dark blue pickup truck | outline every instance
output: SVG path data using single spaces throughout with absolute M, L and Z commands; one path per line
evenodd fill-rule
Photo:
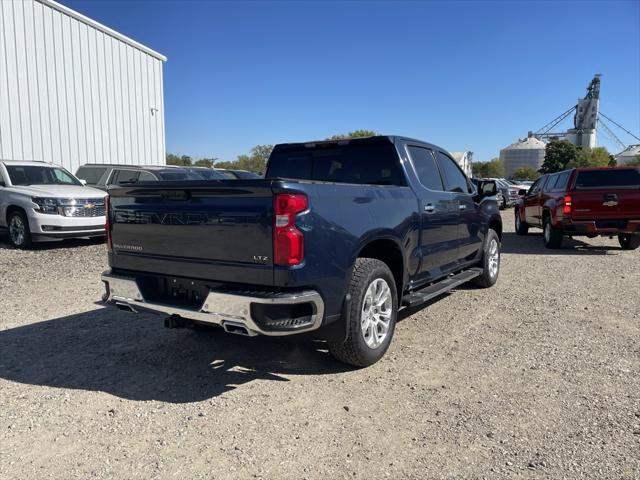
M 357 366 L 368 366 L 381 358 L 390 344 L 400 306 L 416 306 L 470 280 L 483 288 L 495 284 L 499 270 L 502 223 L 495 199 L 495 182 L 473 185 L 445 150 L 434 145 L 402 137 L 380 136 L 366 138 L 277 145 L 271 154 L 264 179 L 141 183 L 109 189 L 107 230 L 110 270 L 102 275 L 106 287 L 105 300 L 125 310 L 158 312 L 167 315 L 165 326 L 174 327 L 202 324 L 221 325 L 227 332 L 245 335 L 287 335 L 311 332 L 327 341 L 330 353 L 339 360 Z

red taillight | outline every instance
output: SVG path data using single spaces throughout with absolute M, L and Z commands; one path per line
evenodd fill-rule
M 572 208 L 572 199 L 570 195 L 566 195 L 564 198 L 564 202 L 563 211 L 564 214 L 571 214 Z
M 110 215 L 110 207 L 109 196 L 106 196 L 104 200 L 105 214 L 105 227 L 107 247 L 107 251 L 112 251 L 111 226 Z
M 304 238 L 303 234 L 295 225 L 295 216 L 300 213 L 308 209 L 308 204 L 307 197 L 302 194 L 276 194 L 274 198 L 274 262 L 275 265 L 291 266 L 301 264 L 304 258 Z

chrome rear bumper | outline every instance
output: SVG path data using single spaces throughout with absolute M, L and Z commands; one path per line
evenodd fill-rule
M 112 274 L 108 271 L 102 274 L 102 280 L 106 285 L 105 301 L 116 306 L 128 308 L 135 312 L 144 311 L 168 315 L 174 315 L 199 322 L 222 326 L 228 331 L 232 331 L 230 327 L 243 327 L 249 336 L 262 335 L 274 336 L 291 335 L 315 330 L 321 326 L 324 314 L 324 303 L 319 293 L 313 290 L 306 290 L 294 292 L 229 291 L 221 292 L 210 290 L 201 308 L 197 310 L 150 302 L 144 298 L 135 278 Z M 312 304 L 312 313 L 309 321 L 300 326 L 293 326 L 288 329 L 267 329 L 260 326 L 258 321 L 252 317 L 251 304 L 284 305 L 306 304 Z

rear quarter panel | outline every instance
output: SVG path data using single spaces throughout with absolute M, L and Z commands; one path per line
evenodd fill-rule
M 409 187 L 391 186 L 374 186 L 332 183 L 298 182 L 284 183 L 281 188 L 275 188 L 273 193 L 297 191 L 305 193 L 309 201 L 309 211 L 298 216 L 297 227 L 305 233 L 305 259 L 302 265 L 290 268 L 275 266 L 274 271 L 274 284 L 285 287 L 310 287 L 318 289 L 324 297 L 327 315 L 334 315 L 340 312 L 355 261 L 361 249 L 374 239 L 389 239 L 395 243 L 403 254 L 405 266 L 409 264 L 418 244 L 417 198 Z

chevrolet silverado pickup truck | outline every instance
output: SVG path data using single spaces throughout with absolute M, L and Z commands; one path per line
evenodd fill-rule
M 543 238 L 546 248 L 561 248 L 564 236 L 585 236 L 589 237 L 617 235 L 621 247 L 628 250 L 637 249 L 640 245 L 640 167 L 601 167 L 599 168 L 579 168 L 541 176 L 527 191 L 520 190 L 521 197 L 515 209 L 515 227 L 517 235 L 527 235 L 530 226 L 543 228 Z
M 357 366 L 371 365 L 382 357 L 390 344 L 400 306 L 416 306 L 470 280 L 480 287 L 490 287 L 498 280 L 502 227 L 493 181 L 474 186 L 445 149 L 416 140 L 393 136 L 276 145 L 271 154 L 264 179 L 145 183 L 109 189 L 106 232 L 110 270 L 101 276 L 106 288 L 104 301 L 132 312 L 149 311 L 167 315 L 165 325 L 169 327 L 203 324 L 218 325 L 230 333 L 245 335 L 288 335 L 312 332 L 316 338 L 327 339 L 329 352 L 340 361 Z

